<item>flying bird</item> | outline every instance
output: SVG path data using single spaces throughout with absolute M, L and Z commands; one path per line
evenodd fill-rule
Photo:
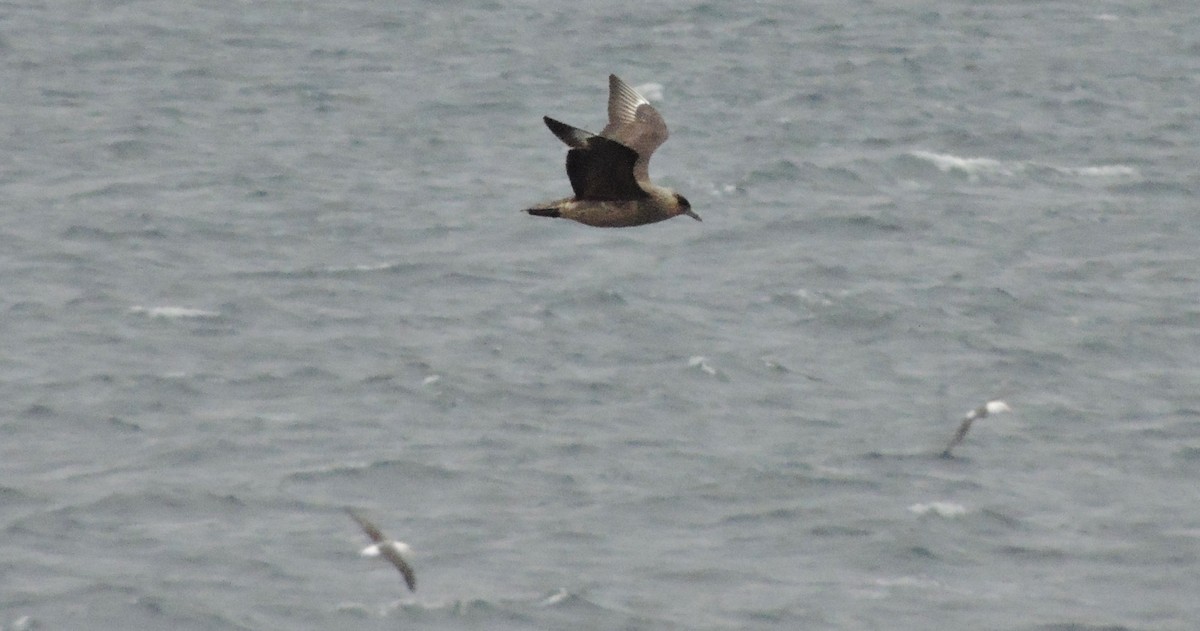
M 644 97 L 616 76 L 609 75 L 608 123 L 599 135 L 544 117 L 545 125 L 561 140 L 571 148 L 567 153 L 566 170 L 575 196 L 543 203 L 525 210 L 531 215 L 566 218 L 595 227 L 628 227 L 658 222 L 680 215 L 686 215 L 700 221 L 687 199 L 673 190 L 651 184 L 648 172 L 648 163 L 652 154 L 668 137 L 668 129 L 662 117 Z
M 993 400 L 967 413 L 964 418 L 954 436 L 941 454 L 942 458 L 950 458 L 952 449 L 963 441 L 970 428 L 974 421 L 984 418 L 991 414 L 997 414 L 1003 412 L 1010 412 L 1011 409 L 1008 404 L 1001 400 Z
M 416 579 L 414 571 L 402 555 L 410 553 L 411 549 L 405 543 L 388 538 L 378 527 L 351 509 L 347 508 L 347 512 L 362 529 L 372 541 L 372 545 L 368 546 L 361 551 L 362 556 L 382 556 L 398 569 L 410 591 L 416 591 Z

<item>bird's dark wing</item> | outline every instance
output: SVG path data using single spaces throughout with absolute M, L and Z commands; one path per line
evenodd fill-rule
M 566 165 L 568 176 L 577 199 L 602 200 L 632 200 L 647 197 L 634 174 L 635 166 L 638 162 L 638 153 L 620 142 L 566 124 L 549 117 L 544 117 L 545 124 L 559 139 L 572 148 L 568 153 Z
M 346 511 L 350 516 L 368 536 L 371 540 L 377 544 L 387 541 L 387 537 L 373 524 L 351 509 L 347 507 Z
M 570 147 L 575 148 L 583 147 L 588 138 L 595 136 L 595 134 L 582 129 L 571 126 L 544 115 L 543 119 L 548 128 L 561 140 Z
M 965 417 L 959 427 L 952 439 L 942 453 L 942 457 L 950 457 L 952 449 L 962 442 L 967 434 L 973 422 L 977 416 L 973 413 Z
M 402 575 L 406 584 L 410 591 L 415 591 L 416 587 L 416 580 L 415 573 L 412 568 L 393 545 L 382 545 L 380 548 L 381 554 L 397 568 Z
M 643 190 L 634 176 L 634 166 L 639 157 L 635 151 L 618 142 L 599 136 L 593 136 L 587 139 L 584 147 L 573 149 L 568 152 L 566 163 L 567 172 L 577 199 L 616 201 L 641 199 L 647 197 L 647 193 Z

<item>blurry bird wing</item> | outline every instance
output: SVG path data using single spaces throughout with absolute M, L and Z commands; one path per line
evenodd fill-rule
M 667 140 L 669 133 L 665 121 L 653 106 L 641 95 L 614 75 L 610 75 L 610 91 L 608 107 L 609 121 L 600 135 L 622 144 L 636 152 L 638 156 L 634 169 L 635 179 L 642 182 L 649 182 L 648 163 L 653 152 Z

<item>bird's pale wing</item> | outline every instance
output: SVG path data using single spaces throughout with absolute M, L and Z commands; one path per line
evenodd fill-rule
M 615 75 L 610 75 L 610 92 L 608 105 L 609 121 L 600 136 L 614 140 L 634 150 L 639 156 L 634 168 L 634 176 L 638 181 L 649 182 L 648 163 L 652 154 L 669 136 L 668 129 L 662 117 L 645 98 Z

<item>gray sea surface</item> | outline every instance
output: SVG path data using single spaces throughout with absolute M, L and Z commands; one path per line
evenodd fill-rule
M 493 2 L 259 0 L 17 0 L 0 6 L 0 629 L 471 629 L 1195 631 L 1200 617 L 1200 3 L 1173 1 L 1001 2 Z M 593 131 L 604 126 L 608 73 L 615 73 L 650 96 L 672 130 L 650 166 L 654 179 L 685 194 L 702 217 L 612 231 L 526 215 L 520 209 L 569 193 L 562 145 L 541 123 L 544 114 Z M 419 589 L 409 594 L 393 567 L 357 554 L 367 542 L 344 508 L 353 507 L 411 546 Z M 966 411 L 998 397 L 1014 410 L 979 421 L 952 458 L 937 457 Z

